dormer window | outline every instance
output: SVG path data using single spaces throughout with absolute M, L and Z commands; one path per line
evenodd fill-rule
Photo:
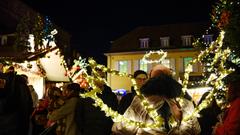
M 149 38 L 142 38 L 138 39 L 140 40 L 140 48 L 148 48 L 149 46 Z
M 167 37 L 160 37 L 161 46 L 164 47 L 169 47 L 169 39 L 171 38 Z
M 182 45 L 185 46 L 192 46 L 192 40 L 191 42 L 192 36 L 190 35 L 185 35 L 181 37 L 182 41 Z
M 204 41 L 204 43 L 209 44 L 213 41 L 213 35 L 203 35 Z

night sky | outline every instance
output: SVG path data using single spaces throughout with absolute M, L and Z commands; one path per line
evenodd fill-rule
M 22 0 L 32 7 L 34 9 L 47 16 L 49 16 L 52 21 L 67 31 L 72 35 L 72 46 L 80 52 L 85 52 L 91 57 L 96 58 L 101 63 L 105 64 L 106 59 L 103 55 L 104 52 L 107 52 L 110 46 L 110 42 L 117 39 L 137 27 L 142 26 L 146 26 L 157 25 L 180 22 L 210 21 L 210 15 L 212 8 L 213 0 L 147 0 L 143 1 L 139 0 L 138 1 L 134 0 L 113 0 L 109 1 L 99 0 L 79 0 L 81 1 L 73 0 Z

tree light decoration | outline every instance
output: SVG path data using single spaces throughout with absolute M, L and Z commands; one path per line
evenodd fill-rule
M 225 31 L 221 31 L 216 41 L 211 43 L 210 47 L 203 51 L 198 55 L 198 58 L 193 60 L 188 66 L 188 67 L 192 66 L 190 64 L 196 63 L 198 60 L 199 62 L 203 61 L 203 58 L 207 56 L 209 53 L 210 52 L 214 51 L 216 53 L 215 54 L 214 58 L 210 64 L 210 66 L 209 71 L 213 72 L 208 79 L 206 83 L 211 86 L 212 86 L 212 90 L 210 90 L 210 93 L 202 103 L 195 108 L 194 112 L 190 115 L 184 118 L 183 117 L 183 121 L 186 121 L 193 116 L 198 116 L 199 111 L 208 106 L 208 104 L 210 104 L 213 99 L 214 94 L 220 90 L 220 89 L 224 89 L 223 85 L 222 80 L 226 75 L 232 72 L 232 70 L 229 70 L 225 69 L 224 64 L 225 63 L 227 58 L 230 54 L 232 52 L 228 48 L 223 50 L 222 47 L 224 36 Z M 186 92 L 189 76 L 190 70 L 189 71 L 187 70 L 184 75 L 183 88 L 183 92 Z M 215 65 L 217 65 L 217 69 L 216 67 Z

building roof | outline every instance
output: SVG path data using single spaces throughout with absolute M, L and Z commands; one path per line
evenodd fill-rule
M 139 39 L 142 38 L 149 38 L 150 40 L 150 44 L 148 50 L 150 49 L 154 50 L 155 49 L 160 49 L 160 37 L 170 37 L 170 47 L 168 48 L 179 48 L 182 44 L 181 40 L 181 36 L 187 35 L 191 35 L 198 38 L 202 36 L 209 27 L 209 23 L 205 22 L 198 22 L 196 23 L 187 23 L 171 24 L 155 26 L 147 26 L 139 27 L 133 30 L 121 37 L 112 42 L 112 45 L 109 52 L 107 53 L 120 52 L 140 51 L 147 50 L 145 49 L 139 48 L 140 43 Z

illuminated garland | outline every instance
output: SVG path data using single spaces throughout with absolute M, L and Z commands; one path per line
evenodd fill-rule
M 191 71 L 191 66 L 197 62 L 198 62 L 202 61 L 204 57 L 215 49 L 216 49 L 217 45 L 219 45 L 218 49 L 219 48 L 221 48 L 223 39 L 224 39 L 224 33 L 226 32 L 222 31 L 221 31 L 216 41 L 211 43 L 211 45 L 205 50 L 201 52 L 200 53 L 197 58 L 191 61 L 190 62 L 187 66 L 186 71 L 184 74 L 184 79 L 182 85 L 183 83 L 183 89 L 182 89 L 184 93 L 186 92 L 187 88 L 188 81 L 189 79 L 189 75 Z M 212 60 L 215 61 L 217 60 Z
M 184 75 L 183 86 L 183 93 L 185 93 L 187 89 L 187 86 L 190 72 L 191 72 L 190 68 L 194 63 L 203 61 L 203 60 L 208 54 L 213 53 L 215 54 L 213 61 L 210 64 L 211 67 L 207 70 L 210 72 L 214 72 L 216 73 L 212 73 L 208 79 L 207 84 L 213 86 L 213 87 L 210 93 L 202 103 L 198 106 L 197 106 L 192 114 L 187 116 L 183 118 L 183 121 L 186 121 L 193 116 L 199 115 L 198 114 L 198 112 L 207 106 L 212 100 L 214 95 L 219 89 L 223 89 L 222 78 L 224 77 L 231 72 L 230 70 L 226 70 L 224 66 L 226 59 L 229 55 L 231 50 L 227 49 L 226 49 L 222 51 L 222 44 L 224 37 L 224 31 L 221 31 L 216 41 L 211 43 L 211 44 L 206 50 L 201 52 L 196 59 L 195 59 L 188 64 Z M 126 76 L 130 77 L 137 94 L 140 98 L 142 104 L 147 111 L 152 115 L 154 120 L 157 124 L 154 124 L 149 125 L 145 123 L 141 123 L 132 121 L 123 117 L 123 116 L 119 114 L 115 111 L 112 111 L 108 106 L 104 104 L 102 100 L 96 96 L 96 93 L 101 93 L 101 89 L 100 89 L 96 86 L 95 85 L 95 81 L 99 81 L 107 83 L 106 82 L 106 80 L 101 78 L 97 73 L 94 69 L 93 72 L 93 74 L 98 77 L 88 76 L 86 76 L 88 82 L 91 86 L 94 89 L 80 96 L 85 97 L 89 97 L 95 100 L 95 105 L 100 107 L 106 114 L 107 116 L 111 116 L 114 121 L 117 122 L 121 121 L 122 122 L 126 123 L 126 125 L 134 125 L 140 127 L 144 127 L 153 128 L 157 125 L 161 125 L 162 123 L 162 118 L 158 119 L 154 117 L 155 113 L 152 114 L 151 112 L 154 112 L 147 102 L 145 102 L 144 97 L 140 94 L 139 89 L 140 88 L 137 88 L 135 79 L 130 75 L 123 73 L 117 72 L 119 71 L 109 69 L 101 65 L 96 64 L 95 61 L 89 61 L 89 62 L 93 70 L 95 67 L 99 67 L 105 72 L 120 76 Z M 150 52 L 145 55 L 144 54 L 143 60 L 144 62 L 149 63 L 160 63 L 166 56 L 164 52 L 160 51 L 150 51 Z M 150 60 L 150 57 L 155 54 L 160 56 L 160 58 L 156 60 Z M 229 14 L 226 12 L 222 14 L 225 19 L 228 19 L 227 15 Z M 228 22 L 225 20 L 224 25 Z M 217 69 L 213 66 L 215 66 L 218 65 Z M 227 0 L 223 0 L 221 1 L 225 1 Z
M 38 72 L 40 72 L 42 77 L 46 77 L 46 72 L 40 62 L 40 59 L 38 59 L 37 61 L 36 59 L 36 64 L 40 71 Z
M 148 123 L 138 122 L 132 121 L 125 118 L 117 112 L 112 110 L 107 105 L 103 104 L 102 105 L 102 100 L 96 96 L 96 93 L 101 93 L 101 89 L 100 89 L 95 85 L 95 81 L 103 81 L 99 75 L 97 74 L 94 75 L 99 77 L 97 77 L 87 76 L 87 80 L 90 85 L 93 89 L 93 90 L 84 94 L 81 94 L 82 97 L 89 97 L 94 99 L 95 103 L 95 105 L 98 105 L 101 109 L 101 110 L 105 111 L 105 112 L 107 116 L 111 116 L 114 121 L 117 122 L 122 122 L 122 121 L 126 122 L 126 125 L 134 125 L 142 128 L 146 128 L 146 127 L 150 128 L 154 128 L 161 127 L 163 124 L 163 118 L 159 116 L 157 112 L 153 107 L 149 105 L 148 101 L 144 99 L 144 98 L 140 93 L 139 89 L 136 84 L 136 80 L 134 79 L 132 75 L 124 73 L 120 73 L 119 71 L 109 69 L 102 65 L 97 64 L 93 59 L 89 59 L 89 64 L 93 70 L 97 67 L 109 73 L 112 73 L 119 76 L 125 76 L 130 77 L 134 87 L 136 90 L 137 95 L 141 100 L 141 102 L 144 107 L 147 111 L 150 116 L 151 117 L 152 117 L 155 123 L 147 124 Z M 122 119 L 117 119 L 120 117 Z
M 144 99 L 139 90 L 139 89 L 136 84 L 136 80 L 130 75 L 125 73 L 121 73 L 118 71 L 109 69 L 102 65 L 97 64 L 93 59 L 89 59 L 89 64 L 93 70 L 93 74 L 97 77 L 90 76 L 88 75 L 86 76 L 88 84 L 94 89 L 84 94 L 79 95 L 83 97 L 89 97 L 95 100 L 95 106 L 99 106 L 106 114 L 106 115 L 111 117 L 115 122 L 120 122 L 124 121 L 127 125 L 134 125 L 140 127 L 145 127 L 150 128 L 161 127 L 163 123 L 163 121 L 162 116 L 161 118 L 153 107 L 149 105 L 148 101 Z M 95 83 L 97 81 L 106 82 L 106 80 L 101 78 L 95 70 L 94 70 L 96 67 L 102 69 L 103 72 L 107 72 L 116 75 L 121 76 L 125 76 L 130 77 L 137 94 L 137 95 L 140 99 L 142 104 L 149 114 L 154 120 L 155 123 L 151 124 L 142 123 L 136 122 L 129 120 L 116 112 L 116 111 L 111 110 L 108 106 L 104 104 L 102 100 L 96 96 L 96 93 L 101 93 L 101 89 L 96 86 Z M 192 63 L 193 64 L 197 62 L 197 61 L 201 61 L 202 58 L 215 49 L 217 44 L 221 46 L 222 41 L 224 33 L 222 31 L 217 41 L 214 43 L 207 49 L 198 56 L 198 59 L 192 60 L 188 66 L 190 68 Z M 202 104 L 197 107 L 196 108 L 192 114 L 187 116 L 183 118 L 183 121 L 186 121 L 193 116 L 197 115 L 200 110 L 204 108 L 210 103 L 212 99 L 213 93 L 208 96 L 208 97 Z M 184 87 L 183 88 L 187 89 L 187 83 L 189 83 L 185 80 L 188 80 L 189 74 L 191 71 L 188 67 L 184 76 L 185 78 L 183 82 Z M 225 55 L 229 53 L 229 49 L 228 51 L 223 51 L 226 53 L 221 53 Z M 217 87 L 219 83 L 217 80 L 215 86 Z M 162 55 L 163 56 L 162 58 L 166 56 Z M 154 62 L 158 62 L 160 61 L 156 61 Z
M 224 62 L 225 63 L 227 58 L 230 54 L 231 53 L 230 49 L 226 49 L 222 50 L 222 46 L 224 37 L 224 31 L 221 31 L 219 36 L 216 41 L 211 44 L 210 47 L 205 50 L 206 51 L 201 52 L 197 59 L 195 59 L 188 65 L 187 69 L 190 69 L 191 65 L 197 62 L 198 61 L 202 61 L 205 56 L 210 52 L 214 51 L 215 55 L 210 67 L 209 70 L 210 71 L 216 70 L 215 72 L 219 73 L 218 74 L 214 73 L 212 73 L 206 82 L 208 84 L 212 86 L 214 86 L 213 87 L 210 93 L 202 103 L 198 106 L 197 106 L 192 114 L 188 116 L 183 119 L 185 121 L 192 117 L 193 116 L 198 116 L 199 111 L 200 111 L 209 105 L 213 99 L 214 94 L 219 90 L 222 89 L 224 89 L 223 85 L 222 80 L 226 75 L 232 72 L 232 70 L 226 70 L 224 66 Z M 185 74 L 184 75 L 183 87 L 183 91 L 184 93 L 187 89 L 187 87 L 189 76 L 190 70 L 187 70 Z M 214 64 L 215 65 L 218 64 L 218 69 L 214 68 Z
M 158 51 L 150 51 L 150 52 L 145 54 L 142 59 L 144 61 L 142 62 L 149 63 L 151 64 L 152 63 L 159 63 L 166 58 L 167 54 L 167 52 L 165 52 L 162 50 Z M 158 55 L 159 57 L 159 58 L 155 60 L 151 60 L 151 56 L 154 55 Z

